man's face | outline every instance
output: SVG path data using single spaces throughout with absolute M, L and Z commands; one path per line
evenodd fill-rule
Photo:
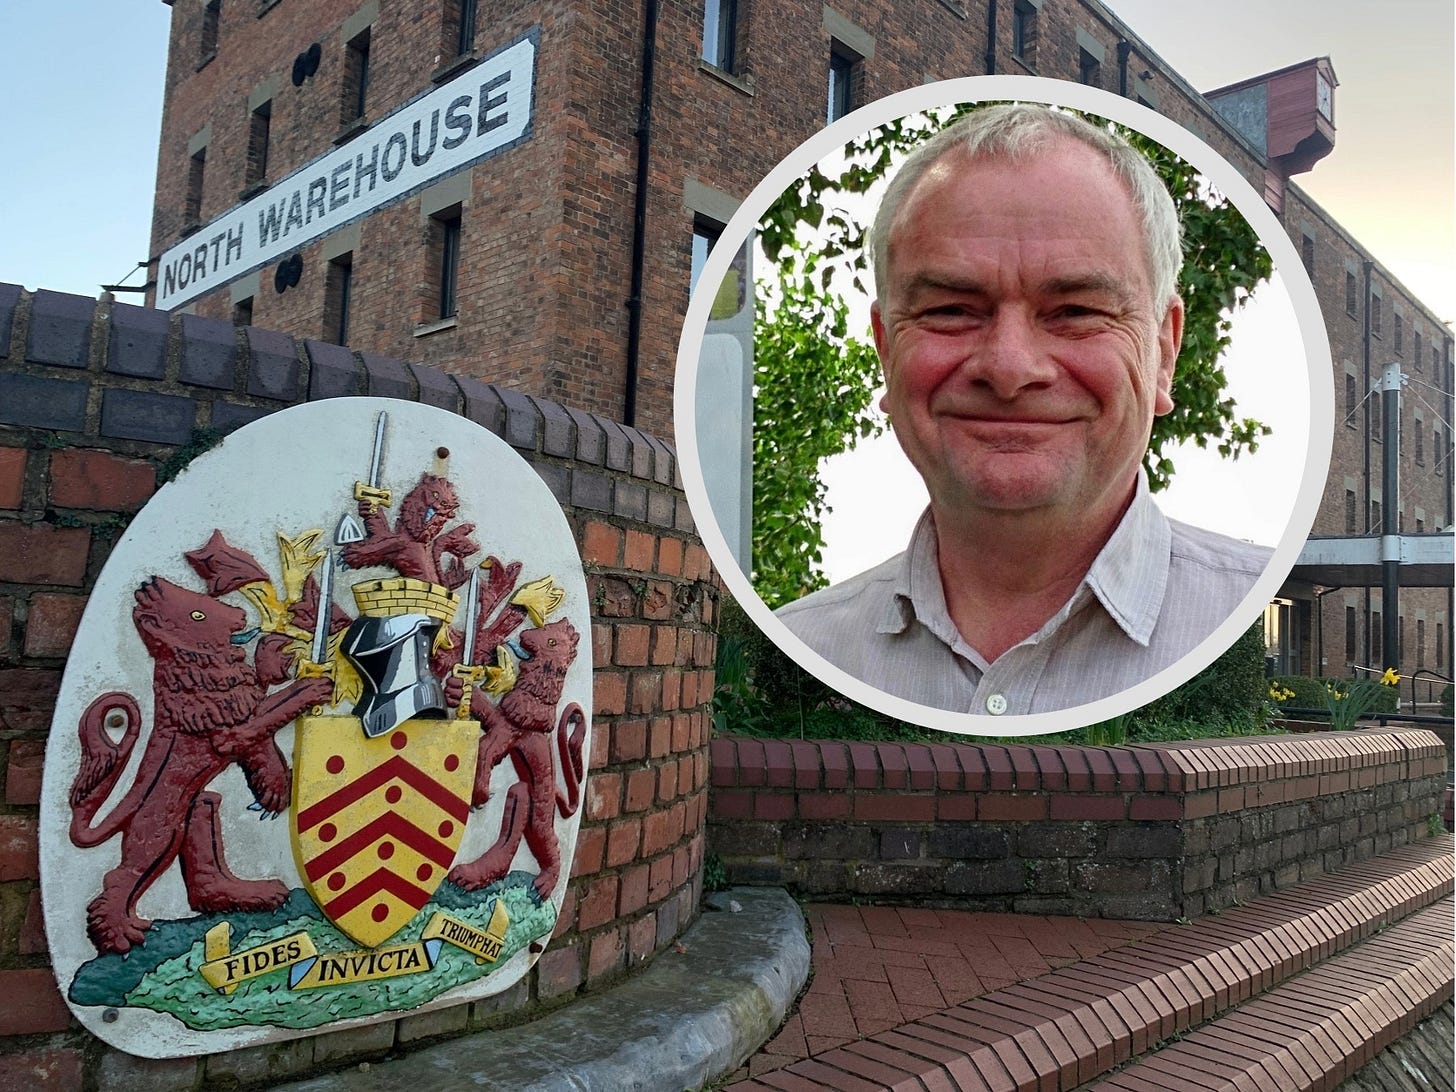
M 1169 391 L 1182 330 L 1182 301 L 1154 301 L 1143 238 L 1129 191 L 1095 151 L 1069 139 L 1025 160 L 975 159 L 954 151 L 932 166 L 903 201 L 890 231 L 884 299 L 872 309 L 872 324 L 888 387 L 882 403 L 908 456 L 924 478 L 937 512 L 1055 510 L 1089 519 L 1115 518 L 1130 497 L 1138 466 L 1147 448 L 1153 417 L 1172 409 Z

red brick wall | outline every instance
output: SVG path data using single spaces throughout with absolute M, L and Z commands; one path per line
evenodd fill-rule
M 285 405 L 334 396 L 367 394 L 416 400 L 461 413 L 501 436 L 533 465 L 564 507 L 581 551 L 593 608 L 594 718 L 585 808 L 573 869 L 555 940 L 527 979 L 496 999 L 348 1034 L 328 1047 L 329 1059 L 389 1049 L 395 1041 L 489 1026 L 611 982 L 672 943 L 696 916 L 701 884 L 708 779 L 707 756 L 718 587 L 683 500 L 673 451 L 658 439 L 581 411 L 419 365 L 199 318 L 0 285 L 0 809 L 0 996 L 28 1002 L 0 1004 L 0 1089 L 29 1087 L 34 1070 L 54 1071 L 65 1088 L 84 1055 L 88 1079 L 110 1088 L 120 1068 L 142 1081 L 183 1071 L 188 1089 L 203 1063 L 141 1063 L 104 1048 L 73 1026 L 48 965 L 38 896 L 37 815 L 45 745 L 64 663 L 89 589 L 125 524 L 153 492 L 166 459 L 206 428 L 221 433 Z M 216 1055 L 205 1062 L 208 1080 L 239 1075 L 240 1058 Z M 307 1047 L 288 1053 L 306 1071 L 316 1059 Z
M 1359 732 L 1208 740 L 1109 748 L 1037 745 L 841 743 L 723 738 L 713 741 L 709 846 L 723 862 L 730 882 L 784 885 L 806 897 L 833 900 L 859 899 L 1016 912 L 1160 920 L 1196 917 L 1425 836 L 1445 792 L 1446 750 L 1430 732 L 1379 729 Z

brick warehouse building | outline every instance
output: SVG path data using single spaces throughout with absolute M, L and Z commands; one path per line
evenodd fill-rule
M 1334 72 L 1328 60 L 1313 61 L 1200 96 L 1101 4 L 1069 0 L 852 2 L 817 7 L 708 0 L 705 5 L 594 6 L 541 2 L 491 5 L 488 15 L 469 0 L 175 0 L 152 245 L 160 306 L 187 280 L 187 311 L 426 363 L 525 390 L 669 437 L 673 361 L 693 263 L 760 176 L 834 112 L 936 78 L 991 72 L 1064 77 L 1123 93 L 1180 122 L 1237 165 L 1275 208 L 1310 268 L 1326 318 L 1335 369 L 1338 430 L 1317 537 L 1380 532 L 1382 442 L 1376 388 L 1385 362 L 1398 361 L 1410 379 L 1403 402 L 1401 531 L 1427 533 L 1450 526 L 1452 343 L 1448 329 L 1288 177 L 1311 167 L 1335 141 Z M 1381 666 L 1381 592 L 1304 570 L 1277 606 L 1280 669 L 1345 675 L 1350 665 Z M 1402 669 L 1450 673 L 1451 596 L 1410 590 L 1401 600 Z M 246 222 L 263 209 L 286 227 L 259 269 L 229 281 L 226 266 Z M 402 190 L 360 215 L 374 189 L 393 171 Z M 452 140 L 464 167 L 439 168 Z M 428 107 L 412 121 L 400 105 L 417 100 Z M 304 243 L 289 246 L 288 217 Z

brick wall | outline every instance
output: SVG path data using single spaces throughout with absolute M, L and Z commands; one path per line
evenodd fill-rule
M 206 1059 L 206 1080 L 276 1078 L 391 1048 L 396 1042 L 490 1026 L 613 981 L 673 942 L 697 915 L 707 802 L 707 752 L 718 589 L 705 552 L 694 535 L 671 448 L 652 436 L 559 404 L 394 359 L 201 318 L 0 284 L 0 786 L 0 996 L 30 1001 L 0 1005 L 0 1089 L 31 1086 L 31 1073 L 54 1070 L 62 1088 L 83 1068 L 98 1087 L 193 1087 L 203 1062 L 145 1063 L 102 1047 L 73 1026 L 49 968 L 38 897 L 37 816 L 45 745 L 64 662 L 89 590 L 129 517 L 151 496 L 167 458 L 209 429 L 221 433 L 293 403 L 347 394 L 407 398 L 461 413 L 502 437 L 533 465 L 564 507 L 582 553 L 593 610 L 594 722 L 585 809 L 571 879 L 554 941 L 528 978 L 496 998 L 375 1027 L 328 1034 L 274 1052 L 241 1051 Z
M 1162 920 L 1199 916 L 1424 836 L 1445 791 L 1446 749 L 1429 731 L 1372 730 L 1105 748 L 1036 745 L 840 743 L 723 738 L 713 741 L 709 847 L 723 861 L 730 882 L 784 885 L 804 897 L 831 900 L 859 899 L 1016 912 Z

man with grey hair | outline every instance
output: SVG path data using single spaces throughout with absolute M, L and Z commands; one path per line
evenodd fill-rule
M 887 387 L 882 405 L 906 454 L 926 482 L 930 500 L 905 552 L 858 576 L 782 608 L 777 617 L 824 658 L 877 689 L 927 705 L 979 714 L 1028 714 L 1069 708 L 1120 692 L 1178 661 L 1218 627 L 1244 599 L 1272 552 L 1167 519 L 1151 499 L 1142 465 L 1155 415 L 1168 413 L 1185 312 L 1175 288 L 1181 259 L 1178 219 L 1171 198 L 1148 162 L 1124 140 L 1070 114 L 1039 106 L 1010 104 L 977 109 L 912 153 L 887 189 L 869 238 L 878 294 L 870 317 Z

